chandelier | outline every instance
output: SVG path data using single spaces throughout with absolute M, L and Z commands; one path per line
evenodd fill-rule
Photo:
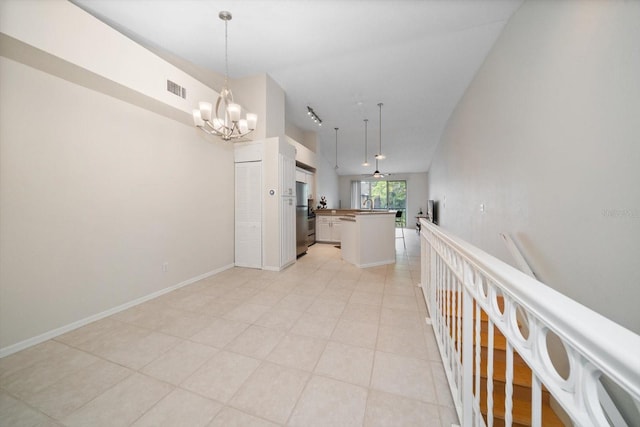
M 238 104 L 234 103 L 232 93 L 228 86 L 228 42 L 227 29 L 228 21 L 232 19 L 232 14 L 227 11 L 221 11 L 218 16 L 225 22 L 225 76 L 224 85 L 218 97 L 214 111 L 211 103 L 203 101 L 199 102 L 199 109 L 194 109 L 193 114 L 194 124 L 205 133 L 221 137 L 225 141 L 243 137 L 256 129 L 257 118 L 256 114 L 247 113 L 245 118 L 241 120 L 242 107 Z

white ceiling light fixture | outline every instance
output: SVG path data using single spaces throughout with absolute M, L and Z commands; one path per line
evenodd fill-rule
M 225 22 L 225 78 L 224 85 L 217 100 L 215 107 L 215 116 L 213 116 L 213 107 L 211 103 L 203 101 L 199 102 L 199 109 L 194 109 L 193 114 L 194 124 L 199 128 L 208 134 L 219 136 L 225 141 L 243 137 L 255 130 L 257 121 L 257 114 L 247 113 L 245 119 L 241 119 L 242 107 L 238 104 L 234 103 L 232 93 L 228 86 L 228 44 L 227 27 L 228 23 L 232 18 L 232 14 L 227 11 L 221 11 L 218 16 Z
M 368 159 L 368 150 L 367 131 L 368 119 L 364 119 L 365 129 L 365 146 L 364 157 L 364 161 L 362 164 L 362 166 L 369 166 Z
M 376 160 L 381 160 L 386 158 L 386 157 L 382 152 L 381 145 L 382 147 L 382 107 L 383 103 L 378 103 L 379 109 L 380 110 L 379 115 L 379 150 L 375 157 Z
M 339 128 L 336 127 L 335 130 L 336 137 L 335 148 L 335 165 L 334 169 L 336 170 L 339 168 L 338 165 L 338 132 Z

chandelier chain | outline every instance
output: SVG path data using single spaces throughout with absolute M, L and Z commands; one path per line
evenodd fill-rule
M 225 84 L 224 82 L 225 87 L 228 87 L 228 76 L 229 72 L 228 67 L 228 30 L 227 32 L 228 26 L 228 21 L 229 20 L 225 19 L 225 69 Z

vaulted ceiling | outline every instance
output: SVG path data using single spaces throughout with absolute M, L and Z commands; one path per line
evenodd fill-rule
M 379 146 L 379 110 L 377 104 L 382 101 L 382 151 L 388 157 L 380 162 L 380 171 L 402 173 L 427 171 L 432 157 L 447 120 L 509 18 L 521 4 L 521 0 L 256 0 L 72 0 L 78 5 L 139 43 L 153 49 L 162 50 L 199 66 L 220 73 L 224 72 L 224 23 L 217 17 L 220 10 L 228 10 L 234 15 L 229 24 L 229 74 L 232 79 L 263 73 L 270 75 L 286 92 L 286 120 L 304 131 L 318 131 L 318 151 L 332 166 L 335 161 L 335 127 L 338 127 L 338 175 L 373 173 L 374 166 L 364 167 L 364 119 L 368 118 L 368 155 L 370 164 Z M 319 128 L 306 114 L 308 104 L 323 119 L 323 126 Z

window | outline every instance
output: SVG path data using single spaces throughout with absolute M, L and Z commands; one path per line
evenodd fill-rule
M 399 210 L 403 211 L 403 226 L 406 226 L 406 220 L 407 186 L 405 180 L 378 180 L 374 181 L 352 181 L 352 208 L 360 209 L 365 208 L 369 208 L 373 202 L 373 209 L 386 209 Z

